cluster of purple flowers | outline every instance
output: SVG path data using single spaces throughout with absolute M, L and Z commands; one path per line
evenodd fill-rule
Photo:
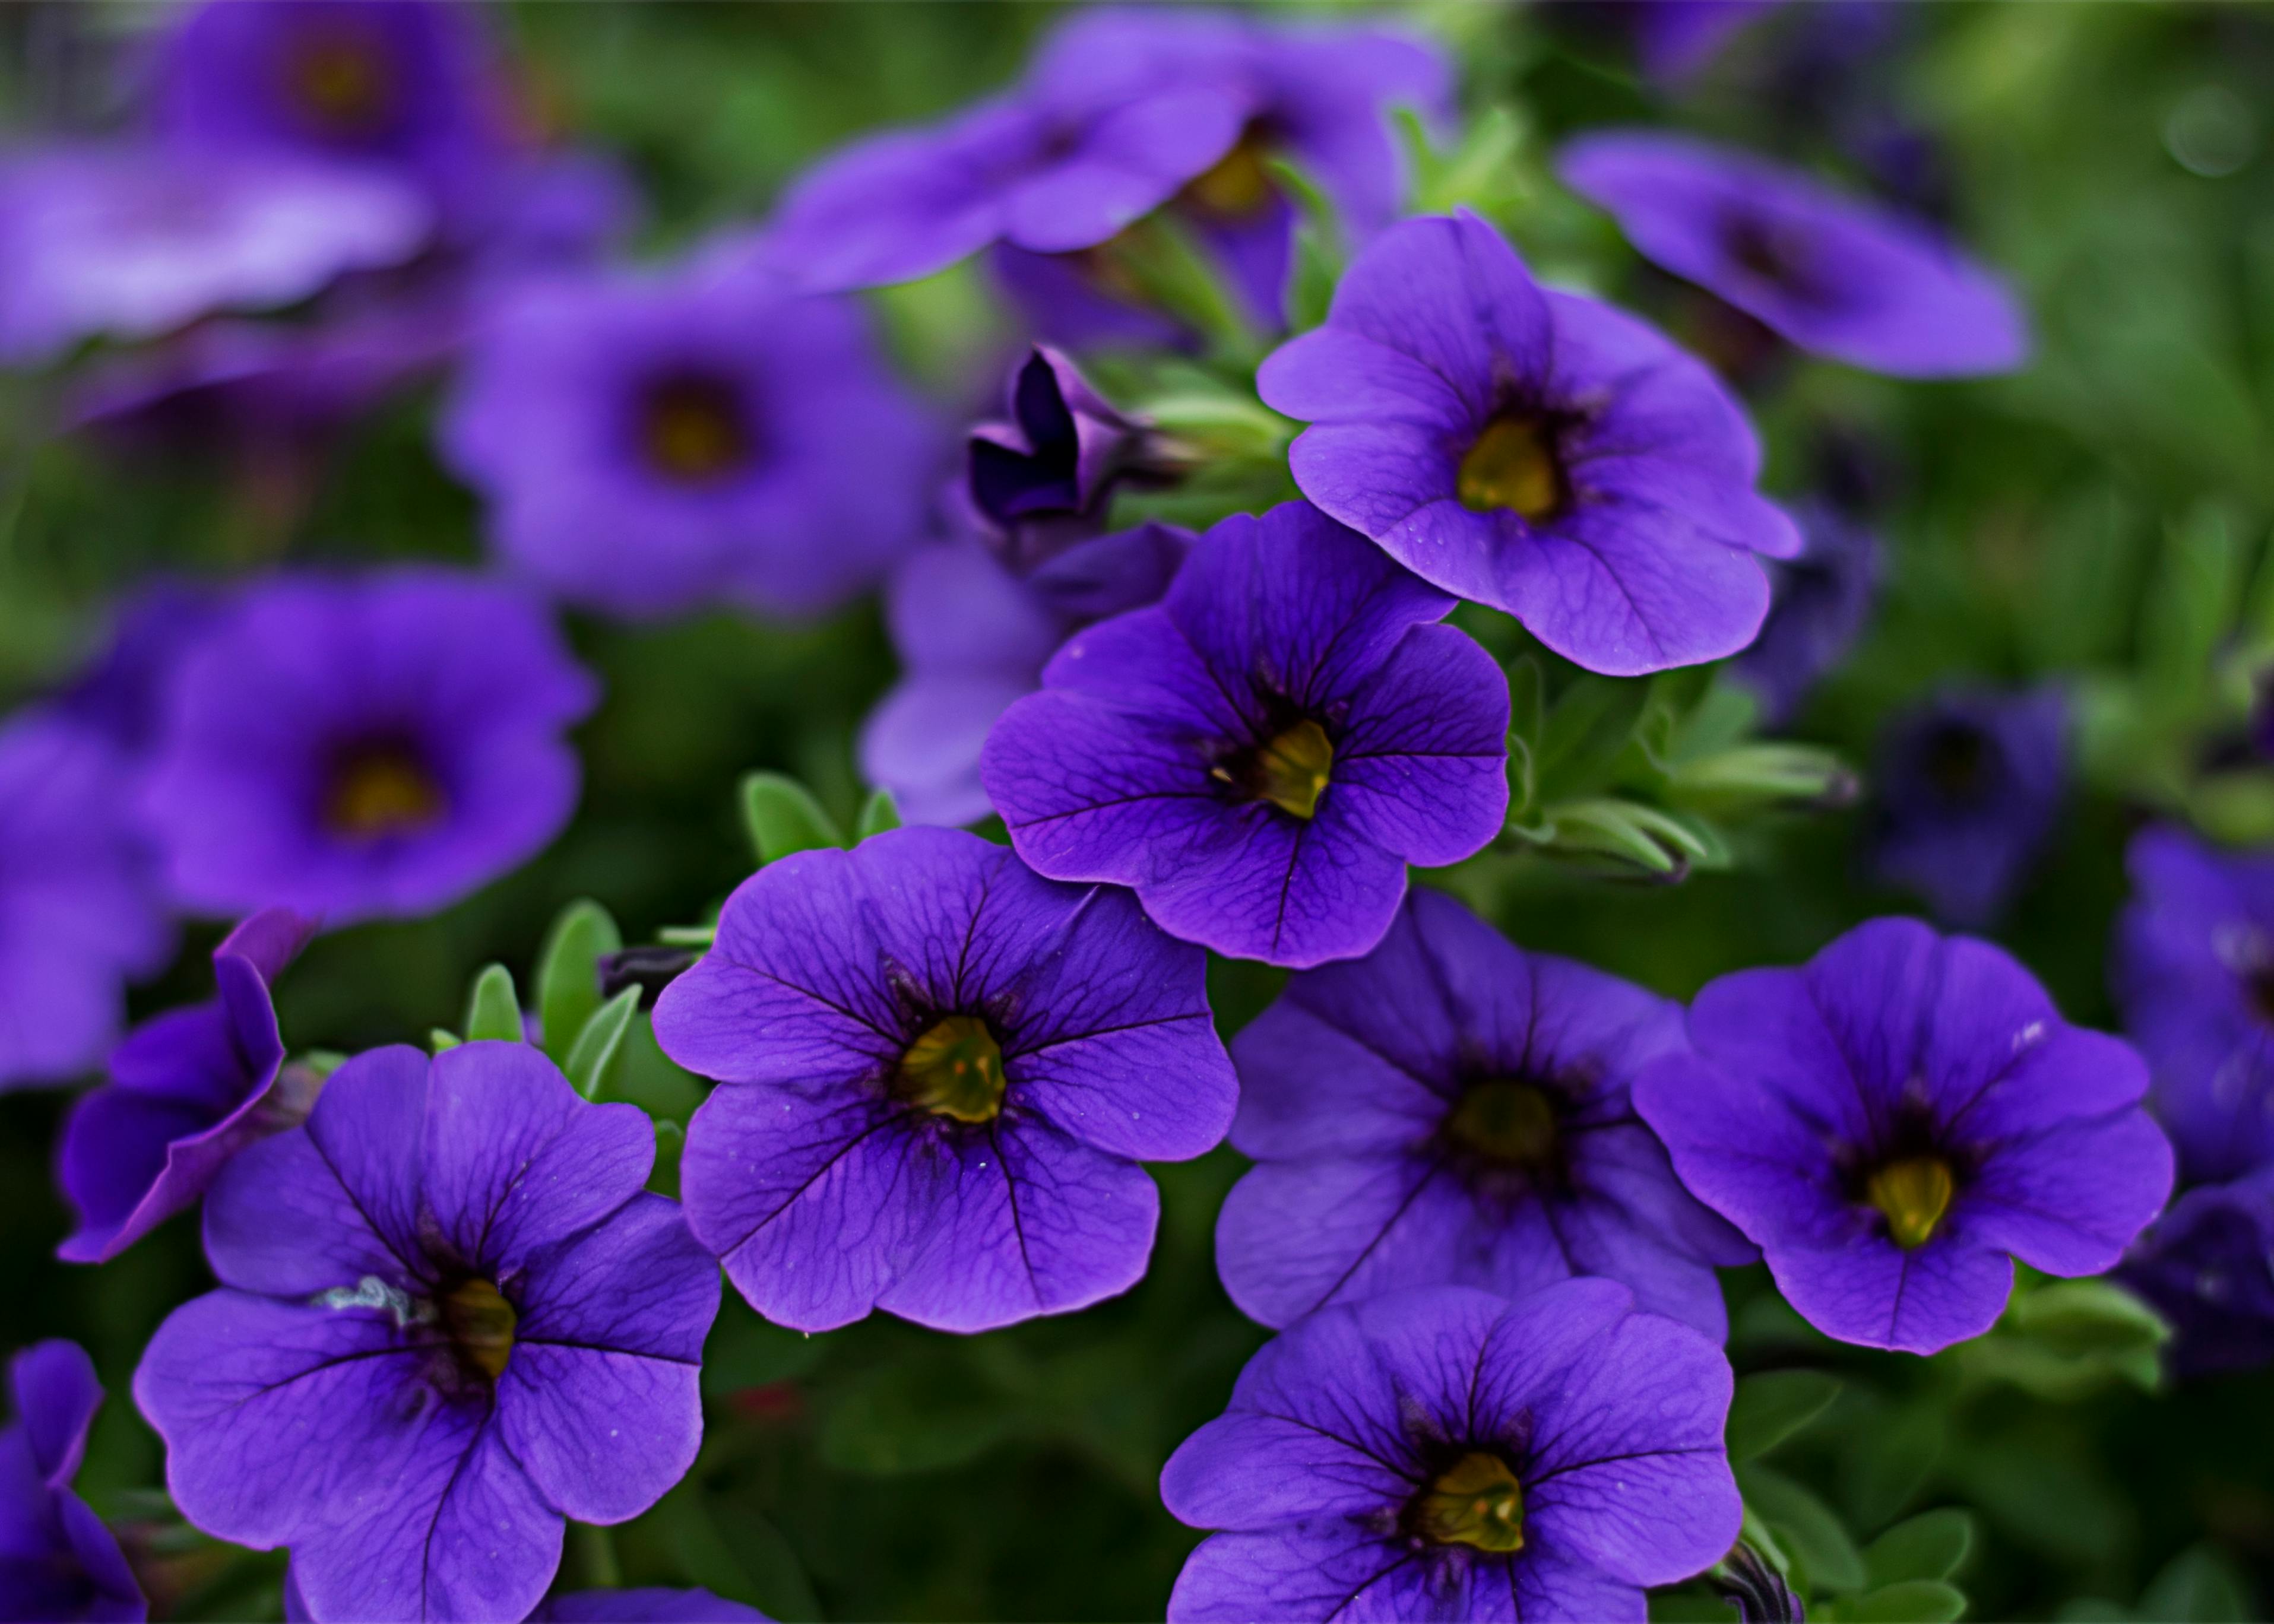
M 148 130 L 127 146 L 19 154 L 0 173 L 0 252 L 25 244 L 0 304 L 0 354 L 30 362 L 92 339 L 146 342 L 153 395 L 111 390 L 85 420 L 114 422 L 195 389 L 346 412 L 402 375 L 375 336 L 420 300 L 418 361 L 456 358 L 439 447 L 483 502 L 496 571 L 299 569 L 146 605 L 90 679 L 0 726 L 0 1084 L 73 1077 L 109 1049 L 108 1079 L 71 1111 L 58 1173 L 79 1221 L 62 1255 L 99 1263 L 196 1203 L 217 1287 L 166 1319 L 133 1379 L 182 1515 L 219 1538 L 290 1553 L 289 1609 L 311 1620 L 752 1617 L 703 1592 L 551 1597 L 567 1524 L 637 1516 L 689 1471 L 703 1436 L 697 1369 L 725 1276 L 767 1320 L 818 1333 L 883 1312 L 963 1334 L 1081 1309 L 1132 1289 L 1149 1265 L 1161 1198 L 1145 1167 L 1232 1146 L 1254 1162 L 1220 1212 L 1216 1265 L 1231 1300 L 1278 1335 L 1162 1474 L 1168 1509 L 1205 1531 L 1168 1605 L 1171 1618 L 1623 1618 L 1729 1551 L 1743 1515 L 1722 1440 L 1733 1386 L 1718 1269 L 1762 1261 L 1791 1305 L 1832 1337 L 1928 1354 L 1990 1328 L 2022 1264 L 2067 1277 L 2116 1267 L 2219 1347 L 2274 1350 L 2274 876 L 2158 831 L 2141 838 L 2119 986 L 2139 1049 L 2068 1024 L 2027 969 L 1992 944 L 1899 919 L 1861 924 L 1799 967 L 1739 970 L 1682 1004 L 1575 961 L 1527 951 L 1412 872 L 1471 859 L 1510 814 L 1510 683 L 1456 607 L 1503 612 L 1562 660 L 1618 679 L 1740 656 L 1780 713 L 1835 660 L 1869 608 L 1877 545 L 1828 509 L 1796 520 L 1761 492 L 1762 449 L 1736 393 L 1668 335 L 1601 298 L 1541 284 L 1497 229 L 1470 211 L 1406 218 L 1390 109 L 1445 114 L 1449 65 L 1402 35 L 1193 12 L 1085 11 L 1050 38 L 1018 87 L 937 127 L 863 141 L 795 182 L 765 228 L 656 271 L 597 263 L 617 201 L 604 175 L 526 132 L 478 18 L 413 0 L 199 8 L 153 56 Z M 656 1041 L 712 1087 L 687 1125 L 676 1200 L 651 1192 L 654 1127 L 633 1105 L 593 1103 L 538 1046 L 495 1038 L 319 1063 L 287 1049 L 270 990 L 315 930 L 439 910 L 535 854 L 570 818 L 580 769 L 565 733 L 599 703 L 550 605 L 642 620 L 719 605 L 814 615 L 884 583 L 904 675 L 868 723 L 862 758 L 914 825 L 769 861 L 725 901 L 705 952 L 653 1003 Z M 1254 374 L 1261 402 L 1303 425 L 1286 456 L 1298 499 L 1187 531 L 1121 504 L 1187 477 L 1193 449 L 1038 344 L 950 482 L 936 416 L 890 372 L 850 289 L 922 276 L 983 250 L 1047 340 L 1193 342 L 1126 279 L 1154 231 L 1192 236 L 1258 332 L 1284 328 L 1300 172 L 1340 211 L 1356 249 L 1321 325 L 1286 338 Z M 2016 365 L 2027 332 L 2002 287 L 1929 231 L 1755 161 L 1655 135 L 1577 141 L 1562 170 L 1651 257 L 1813 353 L 1904 377 Z M 1943 698 L 1891 741 L 1880 862 L 1965 925 L 1991 919 L 2058 812 L 2064 710 L 2045 695 Z M 77 1350 L 46 1343 L 19 1357 L 0 1516 L 50 1589 L 8 1605 L 138 1617 L 140 1596 L 114 1540 L 69 1486 L 99 1389 Z M 214 997 L 117 1034 L 123 982 L 160 966 L 177 914 L 242 920 L 213 952 Z M 1227 1049 L 1207 997 L 1208 951 L 1294 972 Z M 189 327 L 201 316 L 314 302 L 291 321 Z

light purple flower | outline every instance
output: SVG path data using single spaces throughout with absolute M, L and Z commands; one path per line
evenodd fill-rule
M 789 187 L 767 229 L 768 260 L 808 288 L 831 290 L 915 280 L 999 241 L 1038 253 L 1060 253 L 1095 246 L 1153 210 L 1231 154 L 1255 109 L 1255 87 L 1229 63 L 1210 71 L 1163 78 L 1141 43 L 1145 14 L 1119 10 L 1077 14 L 1041 47 L 1019 86 L 935 126 L 872 135 L 827 157 Z
M 1949 924 L 1981 929 L 1994 922 L 2028 876 L 2051 835 L 2068 787 L 2068 707 L 2059 690 L 2050 686 L 2012 692 L 1951 690 L 1935 695 L 1891 718 L 1882 734 L 1874 777 L 1876 808 L 1869 841 L 1871 864 L 1881 877 L 1922 895 L 1938 917 Z
M 1515 1303 L 1459 1287 L 1412 1291 L 1321 1311 L 1267 1345 L 1241 1373 L 1226 1415 L 1204 1425 L 1175 1452 L 1162 1476 L 1163 1500 L 1174 1516 L 1215 1532 L 1188 1559 L 1167 1608 L 1172 1624 L 1250 1620 L 1643 1620 L 1645 1587 L 1689 1578 L 1720 1559 L 1736 1538 L 1743 1510 L 1722 1446 L 1733 1378 L 1719 1349 L 1689 1327 L 1636 1310 L 1630 1292 L 1610 1281 L 1581 1279 L 1555 1284 Z
M 1800 549 L 1791 520 L 1755 492 L 1760 449 L 1739 407 L 1708 370 L 1642 322 L 1590 298 L 1540 288 L 1500 235 L 1467 212 L 1401 222 L 1359 255 L 1338 285 L 1327 325 L 1292 340 L 1263 363 L 1257 384 L 1267 404 L 1311 424 L 1290 449 L 1294 480 L 1314 503 L 1444 590 L 1509 611 L 1553 650 L 1592 670 L 1624 676 L 1725 657 L 1752 641 L 1768 605 L 1768 586 L 1756 553 L 1788 558 Z
M 1799 348 L 1871 370 L 1901 376 L 1935 377 L 2002 372 L 2022 366 L 2030 348 L 2026 320 L 2005 283 L 1951 245 L 1929 224 L 1830 189 L 1808 176 L 1743 152 L 1668 132 L 1636 130 L 1591 132 L 1565 147 L 1558 166 L 1565 183 L 1612 214 L 1642 254 L 1762 321 Z
M 538 604 L 506 585 L 439 568 L 407 568 L 362 576 L 291 574 L 245 590 L 227 619 L 184 658 L 142 805 L 179 901 L 194 911 L 223 914 L 281 905 L 340 924 L 377 915 L 418 915 L 454 901 L 533 854 L 561 829 L 576 803 L 579 768 L 562 731 L 593 707 L 597 690 Z
M 1577 962 L 1518 950 L 1449 897 L 1426 891 L 1412 895 L 1387 937 L 1365 959 L 1305 972 L 1231 1045 L 1242 1091 L 1231 1142 L 1258 1162 L 1226 1198 L 1217 1226 L 1218 1267 L 1233 1302 L 1264 1324 L 1284 1327 L 1320 1306 L 1428 1284 L 1476 1286 L 1511 1299 L 1576 1274 L 1605 1276 L 1630 1287 L 1641 1308 L 1682 1320 L 1720 1341 L 1727 1321 L 1713 1266 L 1752 1261 L 1753 1249 L 1683 1192 L 1660 1142 L 1634 1114 L 1628 1091 L 1644 1064 L 1683 1043 L 1681 1006 Z
M 267 0 L 254 5 L 210 0 L 187 10 L 156 51 L 147 87 L 156 131 L 171 144 L 192 152 L 245 152 L 319 158 L 395 176 L 420 187 L 457 230 L 476 223 L 499 202 L 498 190 L 527 147 L 481 7 L 429 0 Z
M 1139 1161 L 1190 1159 L 1218 1143 L 1232 1115 L 1237 1085 L 1206 1004 L 1203 954 L 1160 934 L 1124 891 L 1042 881 L 1005 851 L 959 831 L 907 828 L 876 836 L 852 851 L 804 852 L 768 865 L 728 898 L 713 948 L 662 993 L 653 1015 L 656 1037 L 672 1059 L 721 1083 L 691 1120 L 680 1173 L 691 1224 L 754 1307 L 771 1320 L 806 1331 L 829 1330 L 880 1308 L 935 1328 L 969 1332 L 1082 1307 L 1129 1289 L 1145 1272 L 1159 1200 Z
M 1306 503 L 1224 519 L 1203 537 L 1159 605 L 1116 617 L 1074 635 L 1050 661 L 1043 691 L 1018 701 L 994 726 L 982 756 L 982 778 L 1022 859 L 1051 877 L 1132 885 L 1152 920 L 1171 934 L 1226 953 L 1300 967 L 1367 952 L 1383 936 L 1405 891 L 1407 862 L 1443 866 L 1473 854 L 1499 831 L 1506 812 L 1507 682 L 1486 652 L 1458 629 L 1436 626 L 1452 602 Z
M 0 1088 L 60 1081 L 96 1064 L 119 1032 L 124 1014 L 124 983 L 157 970 L 171 955 L 175 932 L 162 908 L 156 868 L 135 819 L 136 771 L 124 749 L 95 726 L 50 706 L 23 710 L 0 723 Z
M 0 162 L 0 362 L 37 363 L 86 338 L 154 339 L 214 312 L 290 304 L 314 293 L 344 272 L 398 264 L 421 248 L 431 229 L 430 211 L 422 198 L 391 177 L 282 156 L 192 156 L 124 145 L 19 151 Z
M 104 1395 L 87 1353 L 73 1342 L 54 1339 L 24 1349 L 9 1365 L 14 1419 L 0 1432 L 0 1619 L 47 1621 L 139 1621 L 147 1614 L 145 1600 L 115 1537 L 72 1488 L 84 1454 L 89 1427 Z
M 198 1199 L 228 1159 L 249 1144 L 305 1119 L 315 1092 L 313 1076 L 283 1071 L 284 1051 L 270 994 L 271 984 L 314 930 L 316 921 L 275 908 L 244 921 L 214 951 L 216 998 L 158 1016 L 134 1029 L 109 1056 L 108 1082 L 80 1099 L 64 1124 L 57 1156 L 58 1182 L 79 1215 L 79 1228 L 58 1248 L 58 1257 L 78 1263 L 104 1262 Z
M 563 1518 L 613 1524 L 650 1507 L 689 1469 L 702 1435 L 697 1362 L 719 1303 L 717 1273 L 672 1202 L 643 1191 L 655 1154 L 651 1124 L 636 1107 L 586 1104 L 540 1051 L 521 1043 L 471 1042 L 433 1057 L 402 1046 L 366 1052 L 332 1075 L 305 1125 L 260 1142 L 230 1162 L 206 1199 L 206 1248 L 222 1288 L 177 1309 L 154 1335 L 134 1379 L 136 1402 L 168 1445 L 168 1486 L 184 1515 L 215 1536 L 261 1549 L 290 1546 L 293 1578 L 314 1619 L 520 1619 L 539 1603 L 560 1560 Z
M 2177 1147 L 2181 1173 L 2188 1183 L 2232 1180 L 2274 1163 L 2274 855 L 2219 852 L 2177 828 L 2157 826 L 2137 834 L 2127 853 L 2133 893 L 2117 924 L 2110 977 L 2127 1034 L 2144 1055 L 2153 1075 L 2150 1105 Z
M 1086 9 L 1063 26 L 1060 47 L 1080 40 L 1122 62 L 1132 79 L 1166 88 L 1210 81 L 1241 85 L 1247 110 L 1239 138 L 1227 153 L 1178 189 L 1166 206 L 1219 264 L 1259 327 L 1280 329 L 1297 214 L 1266 162 L 1275 156 L 1293 161 L 1322 190 L 1348 237 L 1361 243 L 1389 224 L 1400 207 L 1408 179 L 1403 151 L 1390 130 L 1389 109 L 1402 105 L 1441 123 L 1450 108 L 1452 73 L 1442 50 L 1394 28 L 1259 21 L 1251 14 L 1194 6 Z M 1004 244 L 991 255 L 992 270 L 1046 339 L 1070 345 L 1178 342 L 1185 335 L 1111 268 L 1111 252 L 1041 255 Z
M 1134 529 L 1066 544 L 1029 571 L 1016 572 L 990 546 L 968 538 L 920 548 L 886 583 L 885 617 L 904 673 L 864 722 L 858 749 L 865 778 L 891 791 L 906 822 L 953 825 L 974 823 L 992 811 L 979 774 L 983 742 L 996 720 L 1013 702 L 1039 687 L 1050 655 L 1075 630 L 1104 617 L 1159 600 L 1195 538 L 1176 527 L 1149 522 Z
M 569 600 L 609 613 L 649 616 L 730 601 L 786 615 L 825 612 L 872 584 L 917 539 L 945 448 L 930 414 L 892 377 L 877 353 L 862 312 L 847 300 L 793 297 L 763 271 L 700 261 L 665 275 L 596 274 L 523 288 L 501 302 L 471 353 L 439 432 L 446 460 L 491 501 L 491 540 L 513 565 Z
M 1818 1330 L 1849 1342 L 1927 1354 L 1987 1330 L 2006 1304 L 2015 1257 L 2045 1273 L 2069 1277 L 2105 1272 L 2163 1206 L 2172 1183 L 2170 1144 L 2138 1104 L 2148 1079 L 2138 1056 L 2119 1040 L 2068 1026 L 2029 973 L 1996 946 L 1966 937 L 1945 937 L 1913 921 L 1883 918 L 1852 929 L 1800 968 L 1753 969 L 1722 977 L 1701 990 L 1689 1014 L 1691 1052 L 1661 1056 L 1635 1084 L 1635 1105 L 1667 1146 L 1684 1184 L 1759 1245 L 1781 1293 Z

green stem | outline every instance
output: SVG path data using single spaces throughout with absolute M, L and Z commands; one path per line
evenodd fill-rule
M 611 1529 L 592 1524 L 571 1523 L 572 1531 L 587 1583 L 593 1588 L 614 1589 L 621 1587 L 622 1577 Z

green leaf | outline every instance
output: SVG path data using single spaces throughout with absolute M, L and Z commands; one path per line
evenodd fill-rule
M 446 1028 L 435 1027 L 429 1030 L 428 1040 L 431 1052 L 437 1055 L 448 1049 L 460 1046 L 464 1041 Z
M 2236 615 L 2242 585 L 2243 553 L 2236 524 L 2224 510 L 2206 503 L 2168 528 L 2159 565 L 2150 583 L 2140 637 L 2142 679 L 2165 703 L 2186 703 L 2203 693 L 2209 684 L 2214 651 Z
M 1946 1580 L 1959 1569 L 1976 1538 L 1976 1521 L 1971 1513 L 1955 1507 L 1926 1512 L 1892 1527 L 1872 1542 L 1863 1553 L 1868 1583 L 1879 1588 L 1910 1580 Z
M 708 1094 L 709 1086 L 701 1079 L 680 1066 L 663 1052 L 653 1035 L 651 1018 L 646 1011 L 636 1011 L 627 1027 L 608 1074 L 607 1098 L 636 1105 L 657 1120 L 674 1120 L 683 1126 Z
M 516 983 L 510 971 L 501 963 L 491 963 L 478 974 L 472 987 L 464 1023 L 466 1041 L 522 1041 L 524 1035 Z
M 1838 1379 L 1819 1372 L 1789 1369 L 1750 1376 L 1737 1381 L 1726 1429 L 1728 1453 L 1733 1462 L 1750 1460 L 1766 1454 L 1818 1418 L 1839 1395 L 1842 1387 Z
M 1911 1580 L 1881 1588 L 1862 1595 L 1844 1598 L 1823 1613 L 1828 1624 L 1946 1624 L 1963 1616 L 1968 1603 L 1962 1592 L 1946 1582 L 1936 1580 Z
M 700 1387 L 706 1396 L 719 1398 L 742 1390 L 795 1380 L 817 1369 L 834 1344 L 830 1337 L 799 1332 L 766 1321 L 734 1294 L 729 1292 L 703 1349 Z
M 686 1581 L 781 1620 L 818 1620 L 825 1615 L 794 1552 L 774 1524 L 742 1498 L 722 1503 L 699 1479 L 689 1476 L 666 1496 L 653 1513 L 664 1527 L 675 1565 Z
M 2105 1278 L 2053 1282 L 2018 1293 L 1992 1334 L 1963 1346 L 1961 1360 L 1975 1375 L 2007 1382 L 2049 1400 L 2066 1402 L 2086 1396 L 2120 1380 L 2152 1392 L 2161 1380 L 2159 1350 L 2172 1335 L 2170 1326 L 2148 1304 Z
M 860 809 L 856 824 L 855 839 L 865 839 L 876 834 L 901 827 L 902 820 L 893 796 L 886 789 L 877 788 L 871 791 Z
M 1290 331 L 1299 333 L 1321 326 L 1328 316 L 1333 293 L 1347 262 L 1347 249 L 1334 205 L 1306 169 L 1284 157 L 1275 154 L 1264 162 L 1279 190 L 1295 204 L 1298 218 L 1284 298 Z
M 619 929 L 606 909 L 591 899 L 578 899 L 563 909 L 552 925 L 540 956 L 538 988 L 540 1026 L 547 1055 L 558 1064 L 564 1064 L 575 1039 L 601 1003 L 598 964 L 602 956 L 618 951 L 622 944 Z
M 1796 1582 L 1803 1590 L 1843 1592 L 1860 1589 L 1866 1583 L 1863 1560 L 1848 1531 L 1836 1515 L 1818 1497 L 1792 1478 L 1756 1462 L 1739 1466 L 1736 1476 L 1746 1503 L 1772 1530 L 1797 1572 Z
M 2137 1611 L 2142 1618 L 2169 1624 L 2234 1624 L 2252 1617 L 2244 1581 L 2233 1564 L 2217 1546 L 2206 1542 L 2194 1545 L 2167 1563 L 2142 1595 Z
M 656 1146 L 655 1160 L 645 1188 L 675 1200 L 680 1197 L 680 1166 L 685 1141 L 685 1131 L 678 1122 L 666 1118 L 653 1120 Z
M 1573 680 L 1548 709 L 1540 730 L 1537 764 L 1539 796 L 1548 801 L 1571 799 L 1600 790 L 1610 781 L 1612 767 L 1629 745 L 1650 697 L 1650 684 L 1645 680 L 1611 679 L 1588 675 Z
M 822 1460 L 839 1470 L 876 1477 L 941 1470 L 975 1459 L 1009 1435 L 1014 1417 L 1007 1401 L 967 1359 L 933 1357 L 877 1367 L 841 1397 L 825 1420 L 817 1441 Z
M 844 846 L 844 837 L 805 786 L 782 774 L 761 771 L 749 774 L 742 780 L 741 793 L 746 829 L 761 865 L 803 850 Z
M 577 1034 L 563 1070 L 580 1095 L 588 1101 L 597 1099 L 638 1004 L 640 993 L 636 987 L 628 987 L 599 1007 Z
M 1504 219 L 1526 199 L 1532 189 L 1526 178 L 1527 126 L 1519 113 L 1503 102 L 1487 106 L 1470 119 L 1456 146 L 1441 154 L 1433 145 L 1421 117 L 1411 108 L 1401 106 L 1393 110 L 1415 177 L 1412 213 L 1444 214 L 1464 205 L 1495 220 Z

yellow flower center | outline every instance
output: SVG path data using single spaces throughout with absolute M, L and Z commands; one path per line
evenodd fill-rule
M 1408 1531 L 1435 1545 L 1461 1545 L 1492 1553 L 1513 1553 L 1524 1548 L 1522 1489 L 1515 1472 L 1496 1454 L 1479 1451 L 1465 1454 L 1410 1504 L 1407 1513 Z
M 432 773 L 412 751 L 400 745 L 386 744 L 359 749 L 345 756 L 334 769 L 324 802 L 324 821 L 331 831 L 352 841 L 365 842 L 413 831 L 435 822 L 445 810 L 445 796 Z
M 1200 214 L 1227 221 L 1250 218 L 1268 206 L 1276 192 L 1264 161 L 1269 149 L 1261 132 L 1252 125 L 1216 164 L 1187 184 L 1183 197 Z
M 1217 777 L 1300 819 L 1308 820 L 1315 816 L 1319 801 L 1330 781 L 1335 749 L 1321 724 L 1306 717 L 1274 736 L 1236 768 L 1219 767 L 1214 770 Z
M 351 32 L 328 31 L 302 43 L 290 56 L 286 75 L 292 96 L 321 130 L 335 136 L 351 137 L 373 133 L 388 124 L 395 102 L 392 77 L 378 43 Z
M 991 1121 L 1001 1110 L 1006 1086 L 999 1046 L 983 1019 L 968 1014 L 945 1017 L 918 1036 L 903 1055 L 894 1082 L 897 1097 L 932 1112 L 966 1124 Z
M 1550 1161 L 1556 1147 L 1557 1132 L 1555 1105 L 1547 1093 L 1534 1085 L 1510 1079 L 1493 1079 L 1472 1086 L 1462 1096 L 1446 1122 L 1445 1133 L 1457 1145 L 1496 1162 L 1538 1168 Z
M 1567 485 L 1557 456 L 1552 424 L 1537 413 L 1504 413 L 1491 418 L 1463 458 L 1457 470 L 1457 494 L 1464 506 L 1474 511 L 1512 510 L 1529 522 L 1538 522 L 1559 513 L 1570 498 Z
M 740 402 L 731 389 L 708 380 L 681 379 L 658 385 L 648 395 L 641 430 L 644 449 L 652 465 L 670 477 L 689 484 L 705 483 L 734 470 L 749 461 L 750 444 Z
M 1955 1184 L 1949 1164 L 1939 1156 L 1922 1155 L 1904 1158 L 1884 1165 L 1871 1175 L 1865 1184 L 1865 1198 L 1886 1216 L 1891 1236 L 1899 1246 L 1911 1250 L 1924 1244 L 1932 1236 L 1952 1204 Z
M 510 1357 L 517 1326 L 517 1312 L 492 1282 L 473 1277 L 443 1295 L 439 1304 L 441 1321 L 455 1350 L 465 1364 L 486 1375 L 493 1382 L 502 1375 Z

